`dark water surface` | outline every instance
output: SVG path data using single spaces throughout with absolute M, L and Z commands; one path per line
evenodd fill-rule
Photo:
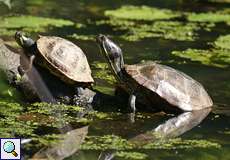
M 105 62 L 99 53 L 99 49 L 94 41 L 88 40 L 84 41 L 66 37 L 66 35 L 70 35 L 74 33 L 85 32 L 85 34 L 94 35 L 101 33 L 113 36 L 113 39 L 121 45 L 124 51 L 125 57 L 125 62 L 129 64 L 136 63 L 142 60 L 158 60 L 165 64 L 169 65 L 186 73 L 204 85 L 214 102 L 214 106 L 212 111 L 204 121 L 193 129 L 180 136 L 183 139 L 187 139 L 206 140 L 220 144 L 222 148 L 203 148 L 177 149 L 151 149 L 133 150 L 148 155 L 147 159 L 162 159 L 166 160 L 191 159 L 197 160 L 199 159 L 216 160 L 230 160 L 230 75 L 229 67 L 224 69 L 215 67 L 211 67 L 196 63 L 189 62 L 180 64 L 183 60 L 170 54 L 174 50 L 184 50 L 188 48 L 193 48 L 202 49 L 208 47 L 207 42 L 212 42 L 220 35 L 230 34 L 229 29 L 224 25 L 217 25 L 211 33 L 201 32 L 198 39 L 192 42 L 184 41 L 167 40 L 160 38 L 148 38 L 135 42 L 129 42 L 118 38 L 117 36 L 123 33 L 114 30 L 109 26 L 96 26 L 93 22 L 97 20 L 102 20 L 107 18 L 103 14 L 105 10 L 118 8 L 124 5 L 144 5 L 161 8 L 166 8 L 181 11 L 194 11 L 199 12 L 219 10 L 230 7 L 230 4 L 225 3 L 221 4 L 211 3 L 200 3 L 188 1 L 177 0 L 116 0 L 112 1 L 104 0 L 22 0 L 18 1 L 16 0 L 12 2 L 12 8 L 10 11 L 7 7 L 0 3 L 0 15 L 4 16 L 20 14 L 47 17 L 67 19 L 77 23 L 90 24 L 86 30 L 80 31 L 73 27 L 65 27 L 52 29 L 48 32 L 42 33 L 46 35 L 54 35 L 67 38 L 78 44 L 83 49 L 87 56 L 91 64 L 96 61 Z M 147 118 L 138 119 L 134 124 L 130 124 L 123 116 L 119 116 L 114 120 L 94 122 L 89 126 L 88 135 L 100 135 L 113 134 L 128 138 L 153 129 L 167 120 L 174 117 L 168 116 L 155 116 L 150 114 Z M 83 150 L 68 159 L 97 159 L 101 151 L 90 150 L 89 151 Z M 12 39 L 12 37 L 3 36 L 4 39 Z

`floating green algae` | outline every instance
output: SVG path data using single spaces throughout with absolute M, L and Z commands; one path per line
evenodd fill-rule
M 29 124 L 31 123 L 27 123 L 18 120 L 18 116 L 23 112 L 24 108 L 23 106 L 18 103 L 14 103 L 7 101 L 0 100 L 0 115 L 1 119 L 0 126 L 0 137 L 5 137 L 3 138 L 18 136 L 31 136 L 33 133 L 34 129 L 36 129 L 36 126 Z
M 116 80 L 112 73 L 111 72 L 107 63 L 99 62 L 100 61 L 96 61 L 91 64 L 93 72 L 93 77 L 96 79 L 98 79 L 98 83 L 92 87 L 94 88 L 94 89 L 105 94 L 113 95 L 114 93 L 114 89 L 113 85 L 115 84 Z M 102 83 L 99 82 L 103 81 L 102 82 Z
M 146 24 L 142 25 L 136 25 L 135 27 L 129 28 L 129 32 L 125 35 L 121 36 L 126 40 L 132 41 L 136 41 L 144 38 L 153 37 L 162 37 L 165 39 L 169 39 L 181 41 L 194 41 L 197 37 L 197 36 L 195 32 L 201 28 L 199 26 L 193 23 L 186 23 L 175 21 L 158 21 L 150 25 Z
M 111 72 L 107 63 L 103 63 L 98 61 L 96 61 L 91 64 L 91 65 L 94 71 L 93 76 L 95 78 L 103 80 L 109 83 L 110 84 L 114 84 L 116 81 L 115 77 L 114 77 L 112 73 L 111 75 Z
M 5 35 L 13 35 L 11 34 L 16 32 L 15 31 L 19 29 L 22 30 L 29 32 L 43 32 L 45 31 L 47 27 L 58 27 L 74 25 L 74 23 L 73 22 L 68 20 L 51 18 L 39 17 L 33 16 L 24 15 L 20 16 L 17 16 L 1 17 L 0 20 L 1 21 L 0 26 L 0 31 Z
M 206 13 L 188 13 L 187 16 L 188 21 L 197 22 L 215 22 L 213 23 L 222 22 L 230 22 L 230 14 L 228 14 L 221 12 L 210 12 Z
M 133 152 L 129 151 L 131 152 L 123 151 L 118 151 L 120 152 L 117 152 L 116 151 L 115 156 L 118 157 L 125 159 L 129 159 L 138 160 L 146 159 L 148 156 L 146 154 L 138 152 Z
M 95 40 L 95 35 L 86 35 L 76 34 L 76 33 L 67 37 L 73 38 L 79 40 L 85 40 L 90 41 L 88 40 L 93 41 Z
M 88 136 L 83 144 L 82 143 L 81 149 L 84 150 L 117 150 L 124 151 L 122 150 L 141 149 L 162 149 L 166 150 L 179 149 L 183 149 L 204 148 L 221 148 L 221 145 L 217 143 L 206 140 L 190 140 L 178 138 L 169 139 L 165 140 L 149 141 L 150 142 L 143 144 L 145 145 L 138 145 L 135 141 L 135 143 L 130 142 L 130 141 L 115 135 L 105 135 L 103 136 Z
M 206 140 L 188 140 L 184 140 L 180 138 L 176 138 L 172 139 L 166 140 L 155 142 L 150 143 L 143 146 L 144 149 L 185 149 L 202 148 L 221 148 L 221 145 L 217 143 Z
M 200 62 L 200 63 L 205 65 L 219 67 L 223 68 L 228 67 L 230 66 L 230 49 L 229 45 L 230 41 L 230 35 L 225 35 L 217 38 L 212 44 L 213 44 L 213 48 L 207 49 L 208 50 L 200 49 L 188 49 L 184 51 L 173 51 L 172 54 L 179 57 L 191 60 L 192 61 Z
M 82 114 L 83 116 L 85 112 L 88 112 L 84 110 L 86 109 L 76 106 L 66 105 L 62 104 L 58 104 L 40 103 L 35 103 L 27 107 L 29 115 L 30 114 L 35 114 L 33 113 L 45 115 L 49 117 L 46 118 L 50 118 L 50 122 L 45 124 L 47 125 L 46 126 L 54 127 L 56 128 L 60 128 L 70 124 L 70 123 L 79 121 L 78 122 L 80 123 L 80 119 L 85 117 L 77 117 L 76 115 Z M 42 118 L 43 117 L 39 116 L 40 117 Z M 42 121 L 41 119 L 40 122 Z
M 103 150 L 112 149 L 117 150 L 132 149 L 133 147 L 127 140 L 122 138 L 118 136 L 112 135 L 106 135 L 102 136 L 90 136 L 86 137 L 85 143 L 82 144 L 81 149 L 86 150 Z
M 229 49 L 230 51 L 230 34 L 228 35 L 226 35 L 218 37 L 216 41 L 214 42 L 214 46 L 217 48 L 225 49 Z
M 62 19 L 46 18 L 44 17 L 28 16 L 24 15 L 26 16 L 17 16 L 7 17 L 1 18 L 1 22 L 0 27 L 3 28 L 21 28 L 19 27 L 28 28 L 34 28 L 36 29 L 40 27 L 46 27 L 50 25 L 52 26 L 59 27 L 72 25 L 75 24 L 71 21 Z
M 144 6 L 134 6 L 128 5 L 130 6 L 123 6 L 120 8 L 113 10 L 109 10 L 105 11 L 105 15 L 111 17 L 119 18 L 121 19 L 140 20 L 148 20 L 152 21 L 153 20 L 166 19 L 170 19 L 175 18 L 181 16 L 179 12 L 174 12 L 170 10 L 166 9 L 160 9 L 152 7 Z
M 191 60 L 192 61 L 200 62 L 200 63 L 205 65 L 218 67 L 223 68 L 228 67 L 230 64 L 230 58 L 229 51 L 225 50 L 217 50 L 215 49 L 211 50 L 193 49 L 188 49 L 184 51 L 173 51 L 172 54 L 179 57 Z
M 108 25 L 112 26 L 114 31 L 120 31 L 125 32 L 119 36 L 123 39 L 130 41 L 136 41 L 140 40 L 144 38 L 161 37 L 165 39 L 168 39 L 182 41 L 193 41 L 198 37 L 196 33 L 196 31 L 200 30 L 201 28 L 207 30 L 209 30 L 214 25 L 201 24 L 186 22 L 188 23 L 177 21 L 159 21 L 148 23 L 139 23 L 129 20 L 117 19 L 112 18 L 108 20 L 97 21 L 96 24 L 99 25 Z

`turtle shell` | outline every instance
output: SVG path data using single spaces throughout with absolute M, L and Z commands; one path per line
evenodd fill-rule
M 89 83 L 94 82 L 94 81 L 91 75 L 91 71 L 86 57 L 82 50 L 77 46 L 71 42 L 62 38 L 58 37 L 50 36 L 42 36 L 37 40 L 36 44 L 37 44 L 38 53 L 40 53 L 40 58 L 42 58 L 39 63 L 49 69 L 52 73 L 56 75 L 63 80 L 69 83 L 74 83 L 78 82 Z
M 145 63 L 133 65 L 125 65 L 125 70 L 129 77 L 137 83 L 137 84 L 142 86 L 155 93 L 172 105 L 177 106 L 181 109 L 185 111 L 199 110 L 205 108 L 210 107 L 214 104 L 208 94 L 200 83 L 196 81 L 187 75 L 179 71 L 167 66 L 158 64 L 154 62 L 149 62 Z

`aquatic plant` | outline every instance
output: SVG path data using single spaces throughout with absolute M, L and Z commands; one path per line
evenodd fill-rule
M 85 142 L 81 145 L 81 149 L 86 150 L 104 150 L 111 149 L 118 150 L 131 149 L 133 148 L 131 144 L 126 140 L 118 136 L 112 135 L 105 135 L 103 136 L 87 136 Z
M 193 23 L 186 23 L 175 21 L 158 21 L 150 25 L 148 24 L 137 25 L 129 29 L 128 33 L 122 36 L 125 40 L 134 41 L 136 41 L 144 38 L 153 37 L 161 37 L 165 39 L 169 39 L 181 41 L 192 41 L 196 39 L 197 37 L 195 31 L 199 30 L 200 28 L 199 26 Z
M 115 153 L 115 156 L 118 157 L 125 159 L 129 159 L 138 160 L 146 159 L 148 156 L 148 155 L 143 153 L 137 152 L 136 152 L 128 151 L 130 152 L 126 151 L 119 151 Z
M 229 45 L 230 41 L 230 35 L 224 35 L 226 36 L 221 36 L 216 39 L 217 40 L 212 43 L 213 44 L 213 48 L 205 50 L 203 49 L 188 49 L 184 51 L 173 51 L 172 54 L 182 58 L 188 59 L 192 61 L 196 61 L 202 63 L 202 64 L 212 66 L 224 68 L 225 67 L 229 67 L 230 65 L 230 53 L 229 55 L 230 49 Z
M 173 51 L 172 54 L 182 58 L 188 59 L 192 61 L 199 62 L 202 64 L 210 66 L 213 66 L 223 68 L 228 67 L 230 64 L 230 58 L 229 51 L 225 50 L 219 50 L 215 49 L 211 50 L 193 49 L 188 49 L 184 51 Z
M 79 34 L 73 33 L 75 34 L 69 36 L 67 37 L 73 38 L 79 40 L 85 40 L 89 41 L 89 40 L 93 41 L 95 39 L 95 35 L 87 35 Z
M 160 9 L 152 7 L 144 6 L 132 6 L 128 5 L 130 6 L 123 6 L 120 8 L 113 10 L 109 10 L 105 11 L 105 15 L 111 17 L 122 19 L 139 20 L 148 20 L 152 21 L 153 20 L 166 19 L 170 19 L 175 18 L 180 16 L 182 15 L 178 12 L 176 12 L 166 9 Z
M 94 69 L 93 77 L 96 78 L 103 80 L 109 83 L 110 84 L 114 84 L 116 81 L 115 77 L 113 75 L 109 69 L 109 68 L 108 64 L 103 62 L 96 61 L 91 64 L 93 71 Z
M 200 13 L 187 13 L 187 17 L 188 21 L 197 22 L 215 22 L 213 23 L 222 22 L 230 22 L 230 14 L 223 13 L 223 11 L 221 12 L 216 12 Z
M 222 49 L 229 49 L 230 51 L 230 44 L 229 46 L 230 42 L 230 34 L 222 36 L 220 36 L 218 37 L 216 41 L 214 41 L 214 47 Z
M 197 148 L 221 148 L 221 145 L 217 143 L 206 140 L 193 140 L 177 138 L 153 141 L 150 141 L 143 145 L 141 144 L 142 142 L 139 144 L 135 142 L 135 143 L 130 142 L 130 141 L 115 135 L 105 135 L 103 136 L 88 136 L 86 139 L 85 143 L 82 144 L 81 149 L 84 150 L 117 150 L 124 151 L 122 150 L 141 149 L 163 149 L 167 150 L 176 149 L 187 149 L 192 148 L 190 149 Z
M 10 35 L 14 34 L 16 30 L 21 29 L 27 32 L 42 32 L 46 31 L 47 27 L 58 27 L 74 25 L 74 23 L 73 22 L 68 20 L 51 18 L 39 17 L 33 16 L 24 15 L 20 16 L 17 16 L 1 17 L 0 20 L 1 21 L 0 26 L 0 31 L 5 35 Z

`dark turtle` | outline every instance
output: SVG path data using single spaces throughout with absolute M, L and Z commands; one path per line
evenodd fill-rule
M 36 42 L 30 38 L 25 36 L 22 32 L 16 32 L 15 37 L 17 42 L 24 50 L 25 55 L 29 58 L 29 66 L 25 67 L 20 65 L 19 69 L 22 75 L 29 71 L 32 67 L 33 61 L 46 68 L 53 74 L 57 76 L 65 82 L 71 84 L 80 84 L 89 85 L 94 81 L 91 75 L 91 71 L 86 57 L 82 50 L 77 46 L 71 42 L 62 38 L 58 37 L 50 36 L 40 36 Z
M 152 104 L 169 104 L 169 106 L 175 106 L 170 108 L 176 108 L 183 111 L 187 111 L 198 110 L 210 107 L 214 104 L 208 94 L 200 83 L 196 81 L 187 75 L 181 72 L 170 67 L 152 62 L 143 63 L 131 65 L 124 65 L 122 50 L 113 42 L 110 39 L 103 35 L 99 35 L 97 38 L 97 42 L 99 43 L 102 53 L 108 61 L 113 72 L 118 81 L 125 89 L 130 95 L 129 103 L 134 113 L 136 109 L 135 106 L 136 96 L 138 102 L 142 102 L 146 104 L 148 100 Z

